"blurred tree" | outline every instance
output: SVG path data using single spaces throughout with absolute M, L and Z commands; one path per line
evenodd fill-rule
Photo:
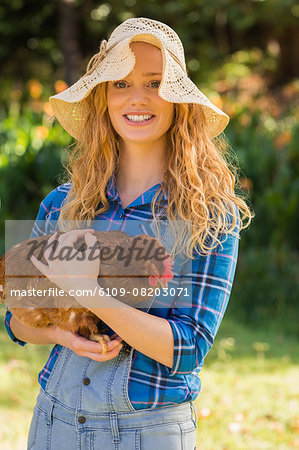
M 145 2 L 130 0 L 107 2 L 102 3 L 95 0 L 55 0 L 46 3 L 35 0 L 2 0 L 0 6 L 0 27 L 2 38 L 0 42 L 0 77 L 10 76 L 24 81 L 38 74 L 41 81 L 49 81 L 56 71 L 55 77 L 62 78 L 69 83 L 73 82 L 84 68 L 83 54 L 86 60 L 97 51 L 101 39 L 108 38 L 112 30 L 121 22 L 130 17 L 149 17 L 166 23 L 177 31 L 183 41 L 190 70 L 197 82 L 205 80 L 208 72 L 221 63 L 226 55 L 241 49 L 255 47 L 276 52 L 279 59 L 276 75 L 274 79 L 275 83 L 283 83 L 298 75 L 299 70 L 296 44 L 299 38 L 297 22 L 299 15 L 299 9 L 296 0 L 202 0 L 167 1 L 161 4 L 158 0 L 149 0 Z
M 79 44 L 80 40 L 79 23 L 79 10 L 75 6 L 75 0 L 58 0 L 58 16 L 59 14 L 58 27 L 59 43 L 62 51 L 65 71 L 65 80 L 68 85 L 73 84 L 80 76 L 80 70 L 82 58 L 82 52 Z

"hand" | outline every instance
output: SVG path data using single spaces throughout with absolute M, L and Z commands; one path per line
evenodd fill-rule
M 49 335 L 54 344 L 56 343 L 68 348 L 75 352 L 79 356 L 83 356 L 99 362 L 102 362 L 110 360 L 116 357 L 119 353 L 123 345 L 122 340 L 116 333 L 111 336 L 111 341 L 107 343 L 107 353 L 103 355 L 101 344 L 90 340 L 70 331 L 63 330 L 54 325 L 49 327 Z
M 93 228 L 83 230 L 73 230 L 57 237 L 56 233 L 48 239 L 48 244 L 52 243 L 57 246 L 53 253 L 53 246 L 49 246 L 44 252 L 44 257 L 48 265 L 44 264 L 33 255 L 30 260 L 38 270 L 46 276 L 49 280 L 68 293 L 70 289 L 86 289 L 90 286 L 96 285 L 99 272 L 100 262 L 97 250 L 94 254 L 92 260 L 87 259 L 90 253 L 89 249 L 95 245 L 96 239 Z M 86 248 L 85 255 L 74 248 L 74 243 L 83 236 L 88 247 Z M 50 257 L 52 251 L 55 258 L 53 261 Z M 65 259 L 70 255 L 72 258 Z

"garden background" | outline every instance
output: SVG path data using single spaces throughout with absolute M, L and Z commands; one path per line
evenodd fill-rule
M 1 255 L 4 250 L 4 221 L 8 219 L 34 219 L 42 199 L 54 188 L 63 182 L 63 165 L 67 156 L 65 148 L 74 141 L 55 120 L 52 126 L 47 117 L 52 114 L 48 101 L 49 96 L 64 90 L 84 73 L 89 58 L 99 50 L 99 45 L 119 23 L 130 17 L 147 17 L 167 23 L 178 33 L 184 45 L 189 76 L 210 99 L 231 117 L 225 133 L 231 145 L 231 161 L 239 164 L 239 188 L 256 214 L 252 224 L 242 232 L 235 282 L 227 310 L 213 347 L 207 356 L 201 373 L 202 389 L 196 403 L 199 418 L 197 448 L 201 450 L 218 449 L 280 449 L 299 448 L 298 336 L 299 258 L 298 252 L 299 196 L 299 130 L 298 121 L 299 61 L 297 48 L 299 40 L 299 7 L 295 0 L 215 0 L 149 1 L 126 0 L 101 3 L 95 0 L 55 0 L 51 2 L 32 0 L 2 0 L 0 7 L 0 159 Z M 33 407 L 38 389 L 37 375 L 48 355 L 50 347 L 29 345 L 23 349 L 10 341 L 3 327 L 4 306 L 1 310 L 0 389 L 0 449 L 24 449 Z

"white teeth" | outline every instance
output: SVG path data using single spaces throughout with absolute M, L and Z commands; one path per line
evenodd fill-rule
M 126 115 L 126 117 L 130 120 L 135 122 L 139 122 L 148 120 L 154 116 L 150 115 Z

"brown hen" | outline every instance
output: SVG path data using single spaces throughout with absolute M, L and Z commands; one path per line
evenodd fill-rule
M 105 329 L 105 325 L 97 316 L 87 309 L 82 307 L 74 298 L 66 294 L 62 296 L 48 295 L 43 297 L 39 296 L 34 302 L 28 304 L 28 296 L 24 304 L 24 291 L 45 290 L 50 294 L 57 292 L 57 286 L 46 277 L 32 264 L 30 257 L 33 255 L 43 263 L 46 264 L 43 254 L 48 240 L 52 235 L 48 235 L 26 240 L 12 247 L 0 258 L 0 302 L 5 299 L 5 291 L 10 293 L 12 289 L 20 291 L 20 294 L 6 300 L 9 308 L 18 320 L 26 325 L 36 328 L 45 327 L 53 324 L 64 330 L 68 330 L 90 339 L 98 341 L 102 344 L 103 353 L 107 353 L 107 342 L 111 339 L 103 333 Z M 129 305 L 134 306 L 152 296 L 153 290 L 148 289 L 159 284 L 164 288 L 173 277 L 172 268 L 173 261 L 169 256 L 161 243 L 156 239 L 144 234 L 133 237 L 122 231 L 94 231 L 97 241 L 97 248 L 100 252 L 100 270 L 98 278 L 99 285 L 110 294 L 113 287 L 121 295 L 116 298 Z M 84 238 L 82 236 L 74 245 L 73 254 L 83 256 L 87 248 Z M 140 250 L 133 250 L 135 244 Z M 147 288 L 142 291 L 144 295 L 140 295 L 142 288 Z M 63 233 L 57 231 L 57 237 Z M 55 245 L 53 251 L 55 256 Z M 12 302 L 12 306 L 8 305 Z

